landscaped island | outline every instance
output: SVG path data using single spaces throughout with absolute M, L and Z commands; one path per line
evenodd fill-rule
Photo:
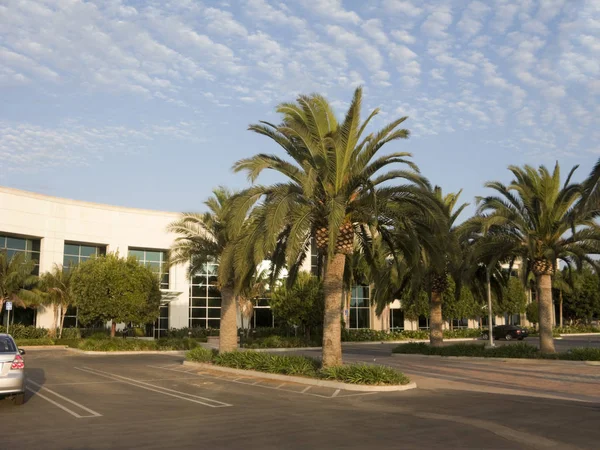
M 324 368 L 319 360 L 303 356 L 297 356 L 277 355 L 250 351 L 221 353 L 202 347 L 198 347 L 189 351 L 185 358 L 189 361 L 213 364 L 213 365 L 275 374 L 306 377 L 316 379 L 333 380 L 345 383 L 369 385 L 406 385 L 410 383 L 410 379 L 400 372 L 392 368 L 384 366 L 361 364 L 355 364 Z

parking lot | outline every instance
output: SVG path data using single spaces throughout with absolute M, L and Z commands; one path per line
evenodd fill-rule
M 361 393 L 220 374 L 182 365 L 182 357 L 155 355 L 123 356 L 89 356 L 54 350 L 28 352 L 26 356 L 28 387 L 25 405 L 17 406 L 6 400 L 0 402 L 0 422 L 3 448 L 85 449 L 108 448 L 250 448 L 366 448 L 380 446 L 400 448 L 598 448 L 600 404 L 444 389 L 427 387 L 411 391 L 392 393 Z

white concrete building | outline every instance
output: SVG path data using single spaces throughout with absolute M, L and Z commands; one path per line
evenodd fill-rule
M 161 288 L 164 297 L 159 319 L 151 331 L 156 337 L 162 330 L 172 328 L 195 327 L 218 327 L 220 318 L 220 296 L 216 284 L 216 265 L 208 264 L 204 273 L 188 278 L 186 266 L 177 266 L 166 269 L 166 253 L 176 237 L 166 231 L 167 225 L 179 217 L 179 213 L 128 208 L 60 198 L 9 188 L 0 187 L 0 251 L 5 250 L 9 255 L 22 250 L 39 262 L 35 272 L 40 274 L 50 270 L 54 264 L 63 265 L 75 264 L 97 254 L 116 252 L 123 256 L 132 255 L 161 274 Z M 379 317 L 375 313 L 375 307 L 370 304 L 370 290 L 368 286 L 355 286 L 344 304 L 344 320 L 348 328 L 370 328 L 378 330 L 407 330 L 428 329 L 428 320 L 424 317 L 416 321 L 405 318 L 399 302 L 393 302 Z M 40 308 L 36 311 L 17 308 L 14 316 L 17 322 L 51 328 L 53 319 L 51 311 Z M 251 326 L 273 326 L 275 321 L 266 300 L 258 300 Z M 310 258 L 306 258 L 303 270 L 314 271 L 317 266 L 316 254 L 312 253 Z M 77 326 L 76 308 L 72 308 L 67 314 L 65 326 Z M 457 319 L 454 326 L 475 328 L 479 325 L 475 320 Z M 495 323 L 504 324 L 504 318 L 498 317 Z M 1 320 L 6 321 L 6 313 Z

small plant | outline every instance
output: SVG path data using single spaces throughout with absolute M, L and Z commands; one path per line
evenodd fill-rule
M 410 382 L 408 377 L 394 369 L 389 367 L 363 364 L 353 364 L 321 369 L 319 372 L 319 376 L 324 379 L 335 380 L 347 383 L 373 385 L 404 385 Z
M 297 337 L 283 337 L 275 335 L 263 338 L 251 338 L 244 341 L 244 347 L 256 349 L 257 348 L 289 348 L 312 347 L 318 346 L 321 344 L 313 340 L 309 340 L 305 338 Z
M 217 353 L 217 351 L 199 346 L 191 350 L 186 353 L 186 359 L 192 361 L 196 362 L 207 363 L 212 362 L 213 358 Z
M 578 348 L 574 348 L 565 353 L 559 354 L 559 358 L 563 360 L 586 361 L 600 361 L 600 348 L 585 348 L 582 347 Z
M 313 359 L 301 356 L 287 356 L 247 351 L 243 352 L 229 352 L 216 355 L 213 359 L 214 364 L 228 367 L 289 375 L 297 375 L 314 377 L 319 366 L 319 362 Z

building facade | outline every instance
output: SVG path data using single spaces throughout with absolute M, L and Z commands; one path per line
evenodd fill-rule
M 15 189 L 0 187 L 0 251 L 6 251 L 9 256 L 17 252 L 25 252 L 28 257 L 36 261 L 35 274 L 41 274 L 51 270 L 54 265 L 65 267 L 73 266 L 96 255 L 117 252 L 122 256 L 131 255 L 160 274 L 160 285 L 163 296 L 160 309 L 160 317 L 154 325 L 152 333 L 157 337 L 170 328 L 199 327 L 219 328 L 221 299 L 216 283 L 216 264 L 206 264 L 201 272 L 189 278 L 187 268 L 181 265 L 167 268 L 167 252 L 177 236 L 167 233 L 167 225 L 179 217 L 179 213 L 120 207 L 54 197 Z M 344 300 L 343 317 L 348 328 L 370 328 L 378 330 L 415 330 L 428 328 L 428 319 L 412 320 L 405 318 L 399 302 L 393 302 L 379 317 L 370 303 L 370 286 L 354 286 L 349 296 Z M 51 310 L 41 307 L 35 310 L 15 308 L 14 321 L 51 329 L 53 317 Z M 266 300 L 257 301 L 251 323 L 253 327 L 275 326 L 276 322 Z M 69 308 L 65 320 L 65 327 L 78 326 L 76 308 Z M 319 270 L 314 248 L 311 257 L 305 259 L 305 272 Z M 478 327 L 478 321 L 463 319 L 456 322 L 455 327 Z M 504 318 L 498 318 L 496 324 L 504 323 Z M 6 322 L 6 313 L 1 319 Z

